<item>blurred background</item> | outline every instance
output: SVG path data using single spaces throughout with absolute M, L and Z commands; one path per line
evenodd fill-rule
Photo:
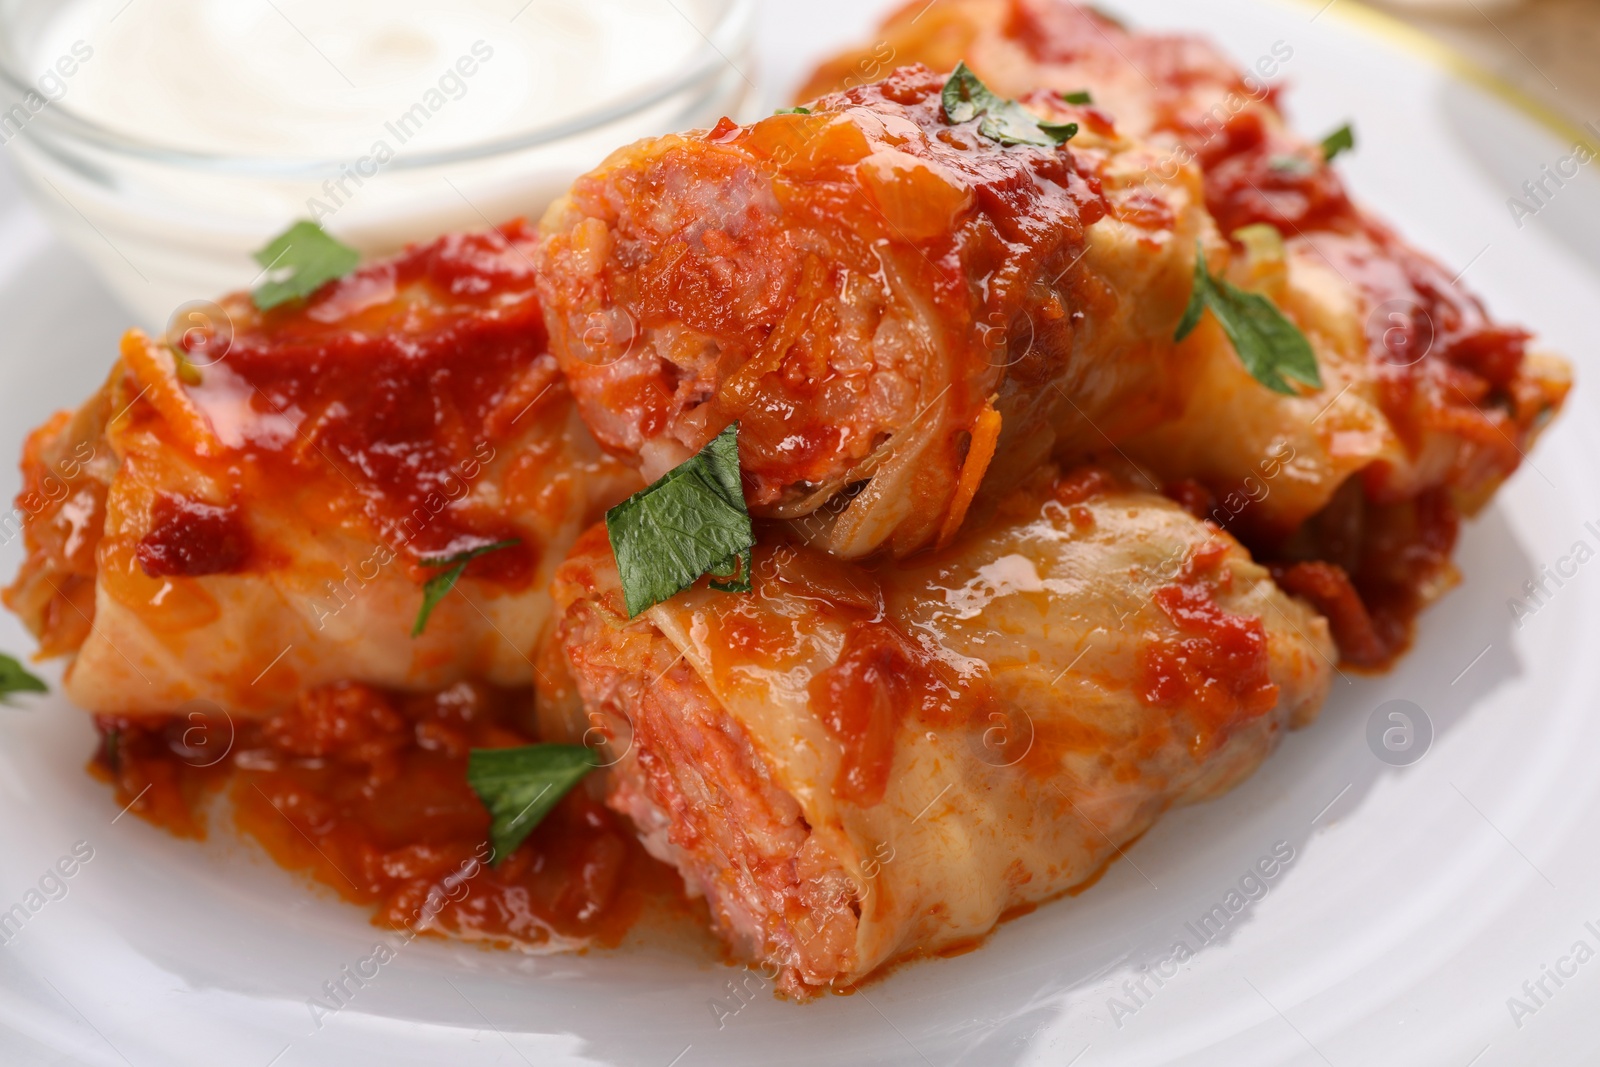
M 1458 51 L 1503 80 L 1552 107 L 1579 126 L 1600 118 L 1600 0 L 1388 0 L 1377 5 Z

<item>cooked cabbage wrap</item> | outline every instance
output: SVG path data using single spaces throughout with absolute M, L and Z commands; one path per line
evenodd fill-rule
M 814 542 L 835 554 L 857 559 L 884 547 L 898 556 L 952 538 L 982 486 L 1003 489 L 1036 470 L 1055 444 L 1077 453 L 1102 448 L 1181 410 L 1183 380 L 1172 335 L 1185 306 L 1203 217 L 1198 172 L 1187 167 L 1159 184 L 1142 180 L 1156 158 L 1101 117 L 1047 95 L 1004 106 L 1014 126 L 995 133 L 989 112 L 960 122 L 945 100 L 949 74 L 907 67 L 877 85 L 828 96 L 757 122 L 647 140 L 620 150 L 576 184 L 543 218 L 540 285 L 552 341 L 585 418 L 602 445 L 657 479 L 738 420 L 746 495 L 753 513 L 770 517 L 816 516 Z
M 1052 897 L 1090 878 L 1169 807 L 1218 795 L 1249 775 L 1288 730 L 1313 720 L 1329 686 L 1333 648 L 1324 619 L 1280 590 L 1229 536 L 1159 496 L 1126 489 L 1102 468 L 1039 477 L 940 551 L 874 569 L 820 554 L 777 527 L 765 530 L 756 551 L 752 594 L 718 593 L 702 583 L 628 622 L 605 530 L 586 533 L 556 576 L 557 632 L 590 715 L 610 750 L 609 804 L 632 817 L 647 847 L 680 870 L 690 891 L 707 898 L 714 927 L 739 954 L 770 964 L 791 996 L 855 982 L 890 960 L 971 942 L 1013 909 Z
M 546 340 L 531 276 L 531 235 L 516 224 L 503 232 L 445 237 L 324 286 L 312 298 L 261 312 L 242 294 L 185 318 L 174 340 L 129 331 L 105 386 L 75 413 L 61 412 L 30 436 L 23 460 L 24 486 L 12 518 L 22 522 L 28 555 L 4 602 L 39 636 L 42 656 L 70 656 L 65 689 L 76 705 L 103 714 L 173 713 L 198 700 L 244 715 L 266 715 L 292 706 L 298 694 L 329 682 L 354 681 L 398 689 L 434 689 L 467 677 L 514 687 L 533 683 L 535 646 L 549 613 L 548 579 L 579 532 L 637 484 L 636 474 L 602 454 L 578 419 Z M 472 559 L 416 637 L 427 581 L 447 577 L 464 555 L 494 548 Z

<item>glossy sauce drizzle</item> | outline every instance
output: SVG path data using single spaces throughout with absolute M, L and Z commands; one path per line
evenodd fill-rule
M 219 507 L 185 497 L 163 493 L 158 495 L 152 508 L 151 529 L 136 547 L 136 556 L 144 572 L 151 577 L 179 576 L 190 577 L 233 572 L 242 568 L 250 557 L 251 545 L 238 506 Z
M 559 388 L 533 283 L 532 232 L 520 219 L 492 231 L 448 235 L 375 262 L 299 301 L 261 313 L 242 295 L 227 299 L 228 336 L 194 330 L 179 339 L 196 370 L 187 392 L 229 446 L 225 461 L 235 470 L 242 458 L 281 493 L 306 484 L 326 484 L 342 495 L 335 507 L 358 509 L 385 540 L 416 560 L 443 556 L 514 536 L 503 516 L 474 502 L 469 490 L 515 435 L 529 429 L 536 402 Z M 517 587 L 531 579 L 534 561 L 525 545 L 476 560 L 472 574 Z

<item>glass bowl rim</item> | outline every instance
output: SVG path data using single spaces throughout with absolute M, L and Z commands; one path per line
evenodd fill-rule
M 417 170 L 511 154 L 601 129 L 632 114 L 645 111 L 720 74 L 723 67 L 749 81 L 727 52 L 744 52 L 753 31 L 756 0 L 723 0 L 724 8 L 710 32 L 703 31 L 684 15 L 703 40 L 684 65 L 669 75 L 641 85 L 612 100 L 552 124 L 447 149 L 396 156 L 384 169 Z M 174 167 L 269 178 L 321 178 L 351 163 L 350 159 L 207 153 L 172 147 L 119 132 L 47 100 L 21 133 L 33 130 L 64 147 L 92 147 L 116 155 Z M 29 92 L 38 95 L 39 89 L 0 57 L 0 87 L 16 95 L 19 105 Z

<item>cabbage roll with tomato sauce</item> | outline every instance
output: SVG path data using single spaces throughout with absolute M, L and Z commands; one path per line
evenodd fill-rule
M 253 717 L 292 708 L 299 693 L 346 680 L 400 690 L 433 690 L 467 678 L 513 687 L 533 684 L 536 641 L 549 615 L 548 579 L 578 534 L 638 484 L 636 474 L 602 454 L 578 418 L 546 339 L 532 276 L 532 236 L 518 222 L 500 232 L 447 236 L 327 284 L 311 297 L 261 313 L 245 293 L 228 298 L 174 345 L 130 330 L 106 385 L 76 413 L 59 413 L 30 436 L 23 459 L 26 560 L 4 599 L 38 637 L 42 656 L 70 655 L 66 693 L 85 710 L 118 715 L 170 713 L 197 699 Z M 472 561 L 418 638 L 411 637 L 428 580 L 450 569 L 429 563 L 513 541 Z
M 706 896 L 715 928 L 739 954 L 769 963 L 789 996 L 852 983 L 889 961 L 973 941 L 1012 909 L 1050 898 L 1088 879 L 1171 806 L 1216 796 L 1249 775 L 1288 730 L 1313 720 L 1329 687 L 1334 650 L 1323 618 L 1280 590 L 1231 537 L 1158 495 L 1130 490 L 1105 470 L 1087 466 L 1065 476 L 1040 475 L 941 550 L 871 568 L 818 553 L 776 525 L 765 528 L 755 553 L 753 594 L 716 593 L 703 582 L 629 621 L 604 528 L 589 531 L 557 574 L 558 633 L 579 689 L 613 753 L 609 804 L 632 817 L 648 849 L 678 868 L 691 892 Z
M 1171 336 L 1185 306 L 1203 216 L 1198 172 L 1183 167 L 1169 182 L 1143 183 L 1157 156 L 1122 136 L 1106 118 L 1047 95 L 1021 101 L 1038 121 L 1079 126 L 1065 146 L 1001 142 L 977 121 L 951 122 L 941 101 L 948 74 L 907 67 L 877 85 L 831 95 L 743 128 L 726 120 L 715 129 L 653 139 L 619 150 L 552 207 L 541 223 L 541 288 L 553 345 L 588 424 L 605 448 L 636 463 L 652 481 L 692 455 L 737 419 L 747 498 L 754 514 L 778 518 L 817 517 L 815 542 L 835 554 L 857 559 L 884 548 L 900 556 L 953 537 L 982 484 L 1000 491 L 1037 470 L 1053 445 L 1095 451 L 1182 410 L 1183 381 Z
M 1495 321 L 1456 276 L 1351 200 L 1322 148 L 1290 130 L 1269 82 L 1294 57 L 1292 43 L 1279 42 L 1246 73 L 1207 40 L 1192 35 L 1133 32 L 1097 11 L 1060 0 L 942 0 L 940 4 L 909 3 L 888 18 L 870 45 L 846 51 L 821 66 L 801 94 L 803 99 L 859 83 L 885 45 L 901 61 L 947 67 L 963 60 L 1000 95 L 1084 93 L 1129 136 L 1144 140 L 1160 154 L 1149 178 L 1158 185 L 1195 163 L 1204 171 L 1204 197 L 1219 237 L 1206 247 L 1212 271 L 1272 299 L 1307 335 L 1318 355 L 1323 387 L 1287 397 L 1264 389 L 1245 369 L 1211 316 L 1187 341 L 1185 366 L 1197 366 L 1178 416 L 1121 444 L 1125 453 L 1175 487 L 1195 508 L 1240 534 L 1260 558 L 1273 558 L 1287 587 L 1316 600 L 1334 622 L 1342 654 L 1357 665 L 1390 661 L 1407 644 L 1413 615 L 1455 581 L 1451 557 L 1460 517 L 1477 512 L 1514 470 L 1565 401 L 1571 372 L 1563 360 L 1531 350 L 1527 332 Z

